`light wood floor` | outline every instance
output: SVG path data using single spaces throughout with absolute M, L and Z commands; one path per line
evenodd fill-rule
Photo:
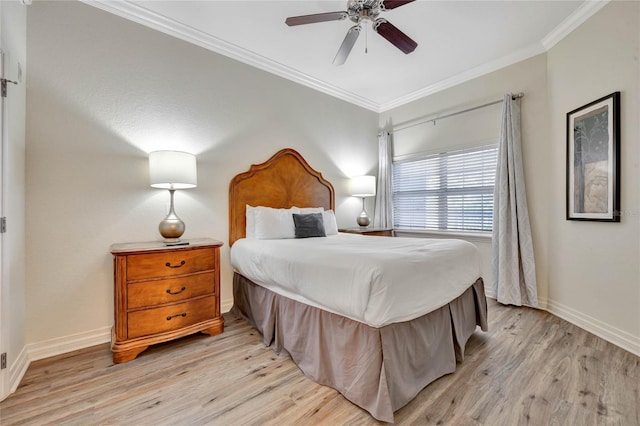
M 332 389 L 318 385 L 306 378 L 288 358 L 278 356 L 262 345 L 260 337 L 245 321 L 227 313 L 225 333 L 215 337 L 197 335 L 152 348 L 132 362 L 113 366 L 108 345 L 102 345 L 32 363 L 16 393 L 0 404 L 0 425 L 63 424 L 86 425 L 100 424 L 153 425 L 194 424 L 237 425 L 340 424 L 361 425 L 378 424 L 367 413 L 349 402 Z M 466 358 L 454 374 L 443 377 L 427 387 L 409 404 L 396 413 L 396 424 L 495 425 L 640 425 L 640 358 L 547 313 L 526 308 L 504 307 L 489 300 L 490 333 L 476 332 L 467 345 Z

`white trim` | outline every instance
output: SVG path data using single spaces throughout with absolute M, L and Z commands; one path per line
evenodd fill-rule
M 30 362 L 62 354 L 109 342 L 111 341 L 111 333 L 112 327 L 109 326 L 89 331 L 56 338 L 40 342 L 31 343 L 26 346 L 26 354 L 28 354 L 28 361 Z M 233 299 L 227 299 L 221 302 L 221 312 L 228 312 L 233 305 Z M 26 364 L 25 371 L 29 364 Z
M 7 256 L 8 252 L 7 248 L 8 244 L 6 233 L 0 234 L 0 353 L 8 353 L 9 339 L 9 323 L 10 319 L 8 313 L 9 298 L 8 277 L 8 261 Z M 0 98 L 0 216 L 5 216 L 6 212 L 6 201 L 8 188 L 6 182 L 6 164 L 8 131 L 5 122 L 6 113 L 5 108 L 5 98 Z M 5 368 L 0 371 L 0 400 L 2 400 L 10 394 L 10 387 L 9 374 Z M 4 78 L 4 51 L 0 43 L 0 78 Z M 0 21 L 2 18 L 2 6 L 0 3 Z M 0 42 L 3 40 L 0 34 Z
M 106 343 L 111 341 L 111 327 L 105 327 L 98 329 L 52 339 L 41 342 L 31 343 L 27 345 L 27 350 L 29 361 L 33 361 L 42 359 L 101 344 Z
M 555 301 L 543 298 L 538 298 L 538 309 L 544 310 L 551 314 L 560 318 L 625 350 L 630 352 L 640 357 L 640 336 L 635 336 L 581 312 Z M 493 300 L 497 299 L 485 282 L 485 295 Z
M 538 298 L 538 306 L 536 307 L 526 304 L 521 305 L 523 306 L 510 305 L 508 306 L 519 307 L 526 307 L 538 310 L 542 310 L 547 311 L 546 307 L 547 305 L 547 300 Z M 487 287 L 487 283 L 486 282 L 484 283 L 485 287 L 485 295 L 486 297 L 494 300 L 498 303 L 496 295 L 490 287 Z
M 379 105 L 379 111 L 384 112 L 416 100 L 447 89 L 506 67 L 522 61 L 545 52 L 544 47 L 539 43 L 535 44 L 498 59 L 473 68 L 464 72 L 441 81 L 427 86 L 421 89 L 390 101 Z
M 226 299 L 222 301 L 221 302 L 221 311 L 222 313 L 226 313 L 230 311 L 233 305 L 233 299 Z
M 640 356 L 640 336 L 635 336 L 625 331 L 605 323 L 599 320 L 553 300 L 549 300 L 547 306 L 547 311 L 587 331 L 599 337 L 636 355 Z
M 536 308 L 541 309 L 547 311 L 548 311 L 548 304 L 549 302 L 547 298 L 541 298 L 539 295 L 538 298 L 538 307 Z
M 84 3 L 204 48 L 327 94 L 375 112 L 381 113 L 421 98 L 452 87 L 545 52 L 607 4 L 610 0 L 585 1 L 582 5 L 539 42 L 503 57 L 392 100 L 380 103 L 348 91 L 251 51 L 149 10 L 139 5 L 123 1 L 101 0 L 79 0 Z
M 9 371 L 10 379 L 10 393 L 15 392 L 26 372 L 30 364 L 26 346 L 22 348 L 22 349 L 15 361 L 10 367 Z
M 577 9 L 562 22 L 544 37 L 541 41 L 542 44 L 547 51 L 549 50 L 588 19 L 609 3 L 610 0 L 584 1 Z
M 379 112 L 379 105 L 373 101 L 296 70 L 290 67 L 206 33 L 190 26 L 183 24 L 135 4 L 122 1 L 117 2 L 106 0 L 79 0 L 84 3 L 180 39 L 220 54 L 303 85 L 373 111 Z
M 11 392 L 15 391 L 27 370 L 31 361 L 37 360 L 109 342 L 111 338 L 111 327 L 105 327 L 91 331 L 53 339 L 42 342 L 29 344 L 22 350 L 14 363 L 10 368 L 11 386 Z M 539 308 L 573 324 L 611 343 L 636 355 L 640 356 L 640 338 L 575 310 L 560 303 L 540 298 L 539 303 Z M 232 299 L 226 299 L 222 304 L 222 311 L 227 312 L 233 304 Z M 487 297 L 495 299 L 495 296 L 485 282 L 485 292 Z

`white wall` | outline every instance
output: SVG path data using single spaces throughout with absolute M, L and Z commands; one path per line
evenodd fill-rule
M 639 146 L 640 86 L 640 3 L 614 0 L 546 53 L 382 114 L 379 125 L 396 125 L 424 117 L 429 118 L 501 98 L 502 93 L 523 91 L 522 108 L 523 152 L 525 175 L 535 254 L 539 297 L 542 307 L 636 354 L 640 354 L 640 150 Z M 565 221 L 566 113 L 614 91 L 621 91 L 621 171 L 621 203 L 623 216 L 620 223 Z M 489 108 L 480 114 L 470 113 L 467 118 L 449 126 L 452 133 L 463 139 L 483 138 L 490 129 L 479 126 L 478 119 L 489 120 L 492 113 Z M 400 150 L 416 149 L 415 143 L 424 145 L 426 150 L 437 145 L 438 131 L 421 125 L 425 130 L 421 135 L 417 127 L 412 130 L 411 142 L 399 139 Z M 474 242 L 480 247 L 486 269 L 490 264 L 490 245 Z
M 199 187 L 176 194 L 176 210 L 188 225 L 185 237 L 210 236 L 227 242 L 227 196 L 229 179 L 284 147 L 297 149 L 336 186 L 339 226 L 351 226 L 360 209 L 358 200 L 347 196 L 347 176 L 374 173 L 377 160 L 376 128 L 434 116 L 501 98 L 505 92 L 525 92 L 522 104 L 524 165 L 537 268 L 539 298 L 553 312 L 636 352 L 640 352 L 640 261 L 640 203 L 638 199 L 638 14 L 638 2 L 612 2 L 549 52 L 379 115 L 89 7 L 71 2 L 36 2 L 28 11 L 29 76 L 27 131 L 27 344 L 45 347 L 77 333 L 80 339 L 93 333 L 104 339 L 112 321 L 112 266 L 108 248 L 111 243 L 157 239 L 157 223 L 162 219 L 168 198 L 167 192 L 148 188 L 147 153 L 155 149 L 178 148 L 198 154 Z M 564 121 L 566 112 L 615 90 L 622 90 L 622 206 L 625 214 L 620 224 L 577 223 L 564 221 Z M 464 142 L 479 141 L 494 130 L 477 124 L 457 129 Z M 231 274 L 225 245 L 222 263 L 222 299 L 228 303 L 231 298 Z M 428 150 L 438 142 L 437 132 L 416 140 Z M 490 259 L 489 242 L 475 242 L 482 247 L 486 270 Z M 496 114 L 491 107 L 481 114 Z
M 148 187 L 147 152 L 170 148 L 193 152 L 198 158 L 198 188 L 176 193 L 176 213 L 187 223 L 185 238 L 205 236 L 223 240 L 221 297 L 228 310 L 231 299 L 231 270 L 228 258 L 228 186 L 231 178 L 255 163 L 261 163 L 283 147 L 295 148 L 335 186 L 338 222 L 340 226 L 351 226 L 360 210 L 359 200 L 347 195 L 347 176 L 375 172 L 377 160 L 377 114 L 77 2 L 36 2 L 29 8 L 28 29 L 29 77 L 27 131 L 27 341 L 46 355 L 46 346 L 55 346 L 59 338 L 76 334 L 81 339 L 90 335 L 108 337 L 108 329 L 113 322 L 113 273 L 109 247 L 112 243 L 160 239 L 157 229 L 169 200 L 168 192 Z
M 3 215 L 7 217 L 7 233 L 2 235 L 3 255 L 4 304 L 3 320 L 8 322 L 1 327 L 5 332 L 3 344 L 7 354 L 10 379 L 10 388 L 15 389 L 21 376 L 22 370 L 26 367 L 24 330 L 25 326 L 25 171 L 25 126 L 26 84 L 24 72 L 26 71 L 26 57 L 27 9 L 17 1 L 1 1 L 0 5 L 2 22 L 0 22 L 2 47 L 5 53 L 4 63 L 5 78 L 18 81 L 18 63 L 23 70 L 22 79 L 18 85 L 9 84 L 8 95 L 5 102 L 7 149 L 4 161 L 4 175 L 7 180 L 3 188 L 7 190 L 3 197 Z
M 381 127 L 399 127 L 501 99 L 506 92 L 525 92 L 522 102 L 522 138 L 525 175 L 527 182 L 527 196 L 533 236 L 539 297 L 544 301 L 547 295 L 547 267 L 548 187 L 547 173 L 541 172 L 540 167 L 546 160 L 549 148 L 548 130 L 546 110 L 546 55 L 540 55 L 386 112 L 381 114 L 379 122 Z M 498 137 L 501 103 L 451 118 L 436 120 L 436 124 L 424 124 L 394 133 L 394 155 L 404 155 L 408 153 L 477 145 L 481 145 Z M 465 238 L 480 248 L 486 289 L 490 294 L 491 272 L 491 238 Z
M 617 334 L 618 344 L 640 353 L 640 214 L 639 127 L 640 69 L 638 61 L 640 51 L 640 3 L 613 1 L 548 52 L 548 88 L 551 123 L 551 142 L 547 165 L 551 174 L 549 243 L 550 309 L 564 316 L 576 318 L 595 332 L 612 332 Z M 620 223 L 565 221 L 565 185 L 566 113 L 616 91 L 621 91 L 621 203 L 622 215 Z

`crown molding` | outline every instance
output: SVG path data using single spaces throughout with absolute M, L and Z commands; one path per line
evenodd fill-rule
M 384 112 L 416 100 L 444 90 L 516 63 L 545 52 L 545 50 L 541 44 L 537 43 L 533 45 L 493 61 L 484 64 L 449 78 L 440 81 L 425 87 L 421 89 L 380 105 L 379 112 Z
M 459 74 L 387 102 L 379 103 L 346 90 L 301 72 L 283 64 L 184 24 L 127 1 L 99 0 L 80 0 L 81 2 L 180 39 L 273 74 L 378 113 L 384 112 L 484 75 L 547 51 L 606 5 L 611 0 L 587 0 L 539 42 L 497 60 L 489 62 Z
M 180 39 L 241 62 L 319 91 L 378 113 L 379 107 L 378 103 L 313 77 L 280 63 L 199 30 L 190 26 L 183 24 L 135 4 L 124 1 L 100 0 L 80 0 L 81 2 Z
M 573 31 L 579 26 L 609 3 L 611 0 L 589 0 L 583 2 L 577 9 L 555 28 L 544 37 L 541 41 L 542 44 L 547 51 L 551 49 L 556 44 Z
M 446 79 L 380 105 L 379 112 L 384 112 L 421 98 L 449 88 L 529 58 L 548 51 L 556 44 L 610 2 L 610 0 L 587 0 L 562 22 L 545 36 L 540 42 L 497 60 L 482 65 L 452 77 Z

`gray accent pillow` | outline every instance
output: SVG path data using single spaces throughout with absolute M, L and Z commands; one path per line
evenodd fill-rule
M 295 238 L 321 237 L 326 237 L 326 235 L 323 220 L 323 213 L 298 214 L 294 213 L 293 218 L 295 226 Z

